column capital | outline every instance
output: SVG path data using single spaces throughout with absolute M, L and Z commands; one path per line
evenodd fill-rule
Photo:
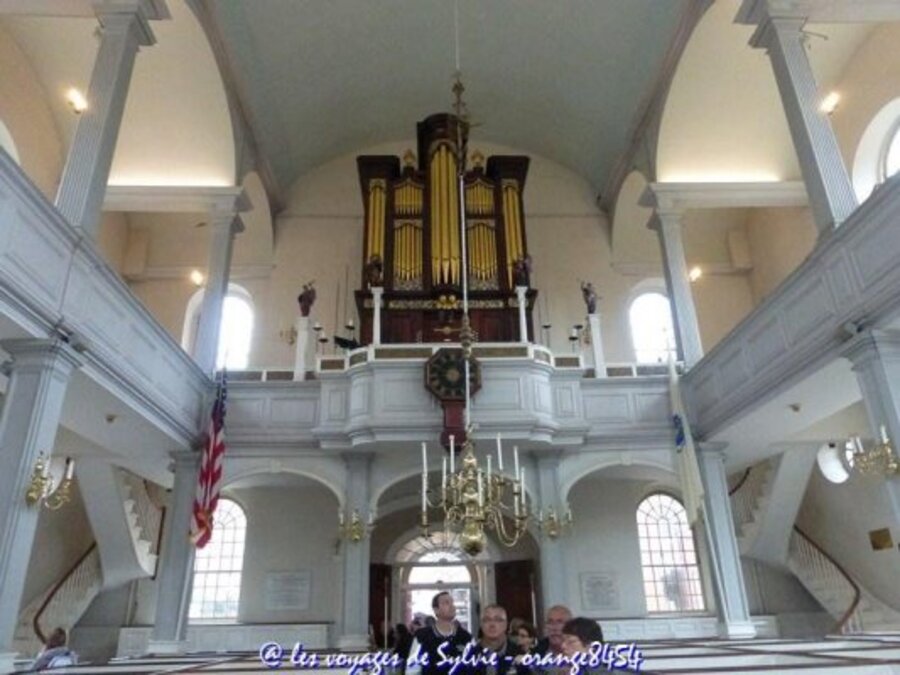
M 83 364 L 84 360 L 80 353 L 69 343 L 57 338 L 46 339 L 32 338 L 15 338 L 0 341 L 0 347 L 12 356 L 13 360 L 11 367 L 12 371 L 24 367 L 47 367 L 60 364 L 70 370 L 78 369 Z
M 174 465 L 175 471 L 196 468 L 200 464 L 201 452 L 194 450 L 177 450 L 168 453 L 172 461 L 170 465 Z
M 803 35 L 802 30 L 806 20 L 800 17 L 782 16 L 770 16 L 767 11 L 762 17 L 750 40 L 750 45 L 755 48 L 769 49 L 773 42 L 779 35 L 784 38 L 796 37 L 798 42 Z
M 698 456 L 701 461 L 717 461 L 724 463 L 726 459 L 725 450 L 729 444 L 722 442 L 703 442 L 695 444 Z
M 851 361 L 855 371 L 876 359 L 900 361 L 900 331 L 894 330 L 887 330 L 869 329 L 861 332 L 853 337 L 845 343 L 841 351 L 841 355 Z
M 94 12 L 103 29 L 103 34 L 116 34 L 131 33 L 140 46 L 151 46 L 156 43 L 156 39 L 148 21 L 159 16 L 153 5 L 156 0 L 105 0 L 95 0 L 94 5 Z

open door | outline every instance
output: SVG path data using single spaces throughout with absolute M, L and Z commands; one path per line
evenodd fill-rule
M 495 563 L 495 583 L 497 603 L 503 606 L 507 611 L 507 615 L 510 621 L 514 618 L 522 618 L 537 626 L 537 601 L 535 581 L 534 562 L 529 560 Z
M 377 648 L 382 649 L 387 648 L 387 636 L 390 626 L 390 590 L 392 566 L 373 562 L 370 566 L 370 574 L 369 623 L 373 630 Z

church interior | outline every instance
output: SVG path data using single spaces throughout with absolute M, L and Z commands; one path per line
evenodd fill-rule
M 451 593 L 459 625 L 476 635 L 484 608 L 497 604 L 544 635 L 547 611 L 559 605 L 599 623 L 606 642 L 637 645 L 649 673 L 900 673 L 900 127 L 900 1 L 859 0 L 0 0 L 0 674 L 27 670 L 58 627 L 79 659 L 59 673 L 253 673 L 288 668 L 294 644 L 326 655 L 390 650 L 401 625 L 432 614 L 434 594 Z M 262 646 L 282 645 L 284 663 L 266 664 Z

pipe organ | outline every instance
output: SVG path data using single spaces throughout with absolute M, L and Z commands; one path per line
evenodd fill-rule
M 481 153 L 474 152 L 463 175 L 462 191 L 459 182 L 459 125 L 454 114 L 435 114 L 418 123 L 417 156 L 408 150 L 402 161 L 394 156 L 359 156 L 357 162 L 364 209 L 363 288 L 355 292 L 364 343 L 371 342 L 372 298 L 369 286 L 374 282 L 384 287 L 382 314 L 382 343 L 400 343 L 457 341 L 462 308 L 462 274 L 468 274 L 470 320 L 480 342 L 519 341 L 516 291 L 516 262 L 528 255 L 522 199 L 529 161 L 525 156 L 492 156 L 485 161 Z M 466 263 L 464 267 L 460 219 L 460 198 L 464 201 L 466 228 Z M 536 292 L 529 289 L 527 314 L 529 325 Z

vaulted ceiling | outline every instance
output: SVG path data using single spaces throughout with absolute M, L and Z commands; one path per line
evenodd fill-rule
M 208 2 L 257 142 L 282 189 L 311 168 L 335 156 L 383 141 L 413 138 L 417 121 L 432 113 L 450 111 L 454 55 L 454 3 L 443 0 L 331 0 L 324 2 L 217 0 Z M 647 97 L 653 90 L 682 15 L 692 0 L 569 0 L 560 3 L 543 0 L 458 0 L 460 57 L 470 115 L 478 125 L 472 136 L 541 154 L 575 170 L 601 190 L 616 162 L 628 147 L 630 130 Z

